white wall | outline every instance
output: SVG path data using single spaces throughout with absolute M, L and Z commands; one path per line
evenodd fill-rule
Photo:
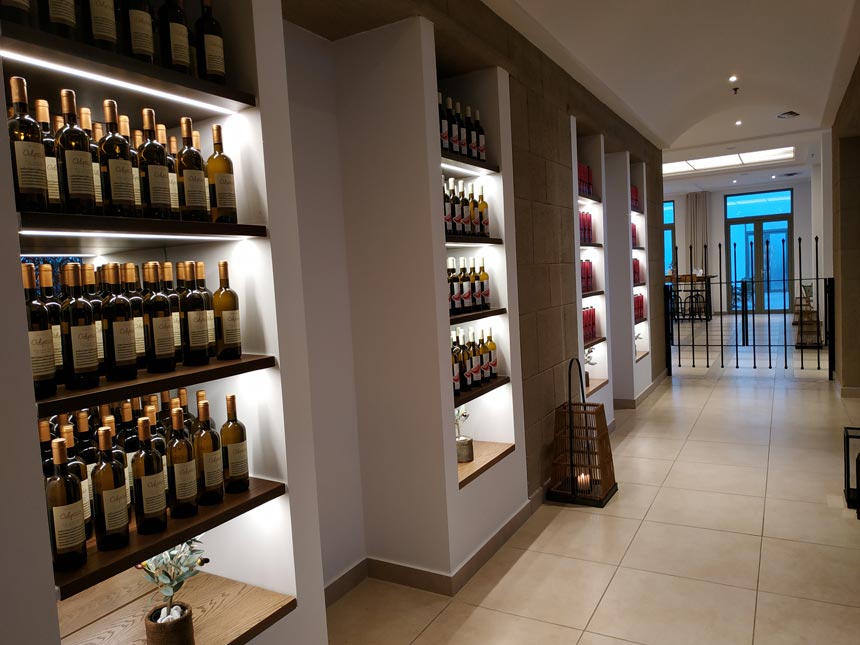
M 336 83 L 333 44 L 289 23 L 285 23 L 288 83 L 290 88 L 290 110 L 295 174 L 310 365 L 310 374 L 324 581 L 326 586 L 366 556 L 353 357 L 340 160 L 338 147 Z

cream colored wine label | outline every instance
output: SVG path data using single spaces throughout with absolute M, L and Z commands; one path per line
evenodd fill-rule
M 130 161 L 121 159 L 110 159 L 108 162 L 108 170 L 111 194 L 111 201 L 116 204 L 129 205 L 133 205 L 135 202 L 134 182 L 135 178 L 132 165 Z
M 134 321 L 118 321 L 112 323 L 111 327 L 112 331 L 114 348 L 115 361 L 117 365 L 128 365 L 136 363 L 136 343 Z
M 141 478 L 141 485 L 142 503 L 145 515 L 151 515 L 161 513 L 166 507 L 166 498 L 165 489 L 163 484 L 164 478 L 162 473 L 158 473 L 151 475 L 146 475 Z
M 79 549 L 86 539 L 83 502 L 79 500 L 68 505 L 52 507 L 52 513 L 54 524 L 54 534 L 57 553 L 65 553 Z
M 216 487 L 223 483 L 223 463 L 221 450 L 217 450 L 203 454 L 204 478 L 205 487 L 208 488 Z
M 92 170 L 92 158 L 89 151 L 67 150 L 64 153 L 67 185 L 70 196 L 74 198 L 84 198 L 94 199 L 95 193 Z
M 173 357 L 175 352 L 173 322 L 172 316 L 150 318 L 150 323 L 152 327 L 153 335 L 154 352 L 157 358 L 168 358 Z
M 173 465 L 174 470 L 175 494 L 176 499 L 182 501 L 196 498 L 197 492 L 196 467 L 196 461 L 192 459 L 188 462 L 176 464 Z
M 231 478 L 241 477 L 248 474 L 248 461 L 247 442 L 243 441 L 238 443 L 227 444 L 228 468 L 228 473 Z
M 96 337 L 97 333 L 95 324 L 70 327 L 70 332 L 73 366 L 75 372 L 81 372 L 90 371 L 98 366 L 98 347 Z
M 106 530 L 107 533 L 115 533 L 123 531 L 128 524 L 129 520 L 125 489 L 123 486 L 102 492 L 102 505 Z
M 31 369 L 34 377 L 52 376 L 55 372 L 53 339 L 51 330 L 45 330 L 41 331 L 29 331 L 29 338 L 31 365 Z
M 44 148 L 42 144 L 34 142 L 14 141 L 14 148 L 17 171 L 18 188 L 21 193 L 45 193 L 48 187 L 45 163 Z

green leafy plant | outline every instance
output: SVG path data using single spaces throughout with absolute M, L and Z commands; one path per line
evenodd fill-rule
M 203 557 L 202 542 L 197 538 L 192 538 L 135 566 L 142 571 L 148 580 L 157 586 L 158 590 L 168 604 L 168 613 L 173 601 L 173 597 L 182 587 L 187 580 L 199 572 L 199 568 L 209 562 L 208 558 Z

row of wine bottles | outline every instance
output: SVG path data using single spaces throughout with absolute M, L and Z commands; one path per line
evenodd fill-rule
M 122 53 L 151 64 L 156 64 L 201 78 L 223 84 L 226 76 L 223 35 L 221 25 L 213 15 L 212 0 L 201 0 L 201 15 L 192 28 L 185 13 L 184 0 L 166 0 L 155 14 L 149 0 L 38 0 L 0 0 L 0 15 L 5 19 L 33 26 L 37 25 L 43 30 L 63 37 L 75 39 L 111 52 Z
M 485 268 L 485 262 L 482 257 L 478 270 L 476 270 L 475 258 L 468 258 L 468 269 L 466 264 L 467 260 L 464 256 L 460 258 L 460 270 L 458 274 L 454 257 L 447 259 L 447 277 L 449 285 L 449 311 L 451 315 L 482 311 L 491 309 L 490 277 Z
M 227 261 L 219 263 L 219 289 L 213 293 L 205 287 L 205 265 L 200 262 L 178 262 L 175 287 L 171 262 L 148 262 L 143 265 L 143 285 L 139 280 L 139 268 L 133 263 L 103 265 L 97 272 L 92 264 L 65 263 L 62 268 L 62 294 L 55 293 L 51 264 L 39 267 L 40 284 L 37 292 L 34 264 L 21 264 L 27 314 L 31 363 L 36 398 L 55 395 L 58 382 L 70 389 L 96 388 L 103 373 L 109 382 L 135 379 L 140 368 L 152 373 L 172 372 L 180 361 L 186 366 L 207 364 L 212 356 L 222 361 L 241 358 L 241 333 L 238 295 L 230 287 Z
M 486 334 L 481 328 L 480 336 L 476 336 L 474 328 L 470 326 L 467 338 L 462 327 L 451 331 L 452 375 L 454 395 L 470 390 L 498 377 L 498 365 L 497 346 L 493 338 L 491 327 Z
M 197 416 L 189 415 L 185 390 L 179 392 L 186 399 L 170 398 L 167 391 L 169 414 L 157 414 L 155 394 L 148 397 L 149 404 L 141 411 L 139 398 L 121 402 L 119 423 L 107 404 L 99 407 L 98 411 L 80 410 L 75 415 L 75 424 L 61 422 L 53 435 L 49 420 L 39 420 L 39 434 L 54 568 L 59 570 L 75 568 L 85 563 L 87 558 L 87 539 L 95 533 L 97 550 L 105 552 L 128 545 L 131 518 L 134 513 L 137 534 L 155 534 L 167 529 L 169 508 L 171 519 L 189 518 L 197 514 L 199 505 L 215 505 L 223 502 L 225 493 L 241 493 L 249 488 L 249 476 L 246 427 L 237 419 L 235 394 L 226 396 L 226 420 L 219 432 L 211 417 L 205 391 L 197 391 Z
M 462 179 L 457 183 L 453 177 L 446 180 L 443 174 L 443 215 L 446 235 L 461 235 L 485 237 L 490 237 L 490 220 L 489 207 L 484 198 L 483 186 L 478 186 L 478 199 L 475 199 L 474 183 L 469 183 L 467 189 Z
M 473 121 L 471 106 L 466 106 L 465 115 L 461 113 L 461 102 L 454 102 L 451 97 L 447 97 L 444 108 L 442 102 L 442 93 L 438 92 L 438 106 L 441 150 L 461 155 L 473 160 L 486 161 L 486 137 L 480 122 L 480 112 L 476 109 Z
M 68 89 L 61 90 L 62 117 L 56 119 L 51 130 L 49 106 L 45 100 L 36 100 L 36 118 L 30 116 L 26 79 L 12 76 L 10 83 L 13 104 L 8 124 L 17 208 L 21 211 L 46 211 L 208 222 L 237 223 L 237 213 L 233 162 L 223 151 L 222 127 L 216 123 L 212 128 L 214 153 L 205 161 L 200 151 L 199 133 L 194 134 L 192 118 L 184 117 L 180 120 L 182 149 L 173 140 L 169 149 L 166 126 L 156 123 L 155 111 L 149 107 L 142 110 L 142 130 L 135 130 L 132 139 L 129 117 L 119 114 L 116 102 L 110 99 L 103 101 L 104 125 L 93 123 L 90 108 L 77 109 L 75 91 Z

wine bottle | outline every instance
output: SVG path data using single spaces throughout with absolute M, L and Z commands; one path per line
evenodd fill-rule
M 469 278 L 471 285 L 473 311 L 479 311 L 483 308 L 482 301 L 483 288 L 478 274 L 475 269 L 475 260 L 474 257 L 469 258 Z
M 485 268 L 485 262 L 484 258 L 481 258 L 479 278 L 482 290 L 481 299 L 481 307 L 483 310 L 487 310 L 491 308 L 490 299 L 490 294 L 491 296 L 489 275 Z
M 117 431 L 114 414 L 101 414 L 101 420 L 104 426 L 109 428 L 111 434 L 112 452 L 114 458 L 122 467 L 126 475 L 126 497 L 127 513 L 130 519 L 133 508 L 132 499 L 133 479 L 128 476 L 130 472 L 129 465 L 125 452 L 122 447 Z
M 461 383 L 459 365 L 459 346 L 457 343 L 456 334 L 455 330 L 450 332 L 451 340 L 451 354 L 452 370 L 453 392 L 456 397 L 460 392 L 460 381 Z
M 461 313 L 468 313 L 473 311 L 473 304 L 472 283 L 467 271 L 466 258 L 461 256 L 460 261 L 460 272 L 458 276 L 460 285 L 461 309 Z
M 485 133 L 480 122 L 480 112 L 476 109 L 475 116 L 475 121 L 474 125 L 478 143 L 478 157 L 480 161 L 486 161 L 487 157 L 486 152 L 486 144 Z
M 145 406 L 145 413 L 150 422 L 151 438 L 152 447 L 161 455 L 163 466 L 163 471 L 164 489 L 166 494 L 168 489 L 167 466 L 167 443 L 165 435 L 165 427 L 158 418 L 156 411 L 157 396 L 151 395 L 149 398 L 150 404 Z
M 453 153 L 458 153 L 459 149 L 459 125 L 453 107 L 452 98 L 447 96 L 446 103 L 446 113 L 449 129 L 449 141 L 450 151 Z
M 101 48 L 112 52 L 116 51 L 118 39 L 117 35 L 116 14 L 113 0 L 84 0 L 82 25 L 86 34 L 87 42 Z
M 490 237 L 490 223 L 489 208 L 484 198 L 483 186 L 479 186 L 478 212 L 481 224 L 481 235 L 485 237 Z
M 56 160 L 54 148 L 54 131 L 52 127 L 49 105 L 45 99 L 39 99 L 35 101 L 36 118 L 42 128 L 42 142 L 44 153 L 48 193 L 48 211 L 53 212 L 62 212 L 62 202 L 59 189 Z
M 142 216 L 142 200 L 140 186 L 140 179 L 137 148 L 132 143 L 129 117 L 125 115 L 119 115 L 119 132 L 129 145 L 129 158 L 132 164 L 133 185 L 134 205 L 135 205 L 134 216 L 138 217 Z
M 167 526 L 167 501 L 164 486 L 163 461 L 161 455 L 152 446 L 152 439 L 149 417 L 142 417 L 137 422 L 138 437 L 140 448 L 132 458 L 132 466 L 136 525 L 139 534 L 153 534 L 165 530 Z
M 482 379 L 484 382 L 489 381 L 492 375 L 491 372 L 491 355 L 489 347 L 486 342 L 483 329 L 482 328 L 478 346 L 480 357 L 480 363 Z
M 195 516 L 198 510 L 197 501 L 197 475 L 194 451 L 192 442 L 186 438 L 183 432 L 184 426 L 184 416 L 181 408 L 176 408 L 171 411 L 171 423 L 172 427 L 168 447 L 169 504 L 171 517 L 177 518 Z
M 192 438 L 197 471 L 198 504 L 203 505 L 214 505 L 222 502 L 224 497 L 224 473 L 222 452 L 220 436 L 210 427 L 209 412 L 209 401 L 198 401 L 198 418 Z
M 201 389 L 196 391 L 196 404 L 199 408 L 200 401 L 209 401 L 205 389 Z M 214 421 L 211 416 L 211 409 L 210 414 L 208 422 L 209 427 L 214 431 L 216 429 Z M 196 431 L 196 426 L 199 418 L 194 421 L 191 427 L 192 427 L 192 434 L 191 439 L 193 436 L 193 432 Z
M 454 233 L 457 235 L 464 235 L 463 206 L 456 191 L 454 178 L 449 178 L 450 201 L 453 215 L 453 223 Z
M 82 130 L 87 134 L 89 141 L 89 149 L 92 160 L 91 163 L 91 170 L 93 177 L 94 194 L 97 213 L 103 213 L 103 193 L 101 183 L 101 176 L 99 160 L 99 150 L 96 142 L 93 138 L 93 132 L 92 117 L 90 108 L 84 107 L 78 108 L 78 122 Z
M 83 298 L 87 300 L 93 308 L 94 322 L 96 329 L 96 338 L 100 375 L 105 373 L 104 357 L 102 301 L 96 293 L 95 267 L 91 264 L 83 264 Z
M 450 147 L 449 142 L 448 122 L 445 111 L 442 104 L 442 93 L 437 91 L 440 132 L 441 150 L 443 151 L 448 151 Z
M 174 371 L 176 367 L 172 312 L 169 299 L 161 290 L 160 285 L 159 266 L 157 262 L 147 262 L 144 266 L 144 282 L 146 289 L 151 292 L 143 301 L 147 364 L 147 371 L 151 373 L 160 373 Z
M 195 430 L 196 418 L 191 412 L 189 408 L 187 392 L 187 388 L 182 387 L 177 390 L 178 397 L 171 402 L 172 408 L 180 407 L 183 413 L 184 426 L 183 433 L 186 438 L 190 440 Z
M 229 269 L 227 261 L 219 261 L 219 288 L 213 295 L 214 316 L 216 340 L 216 357 L 220 360 L 234 360 L 242 357 L 239 300 L 237 293 L 229 287 Z
M 218 223 L 237 223 L 236 195 L 232 160 L 223 153 L 223 142 L 221 125 L 212 125 L 212 131 L 214 152 L 207 161 L 208 186 L 210 199 L 212 221 Z
M 57 438 L 59 436 L 60 428 L 64 425 L 68 424 L 70 416 L 68 413 L 60 413 L 56 415 L 51 417 L 49 421 L 51 426 L 51 433 L 53 438 Z
M 192 146 L 199 151 L 203 160 L 203 166 L 204 176 L 208 178 L 208 163 L 207 158 L 203 153 L 201 141 L 201 133 L 197 130 L 192 130 Z M 205 205 L 207 216 L 206 222 L 211 221 L 211 206 L 209 188 L 208 183 L 206 184 L 205 199 Z
M 154 43 L 152 10 L 149 0 L 124 0 L 123 5 L 123 19 L 125 48 L 126 54 L 144 62 L 153 63 L 155 51 Z
M 113 550 L 127 546 L 129 539 L 129 519 L 126 498 L 125 472 L 121 464 L 113 458 L 110 429 L 106 427 L 100 427 L 98 431 L 98 461 L 92 472 L 91 488 L 93 495 L 94 525 L 97 549 L 101 551 Z
M 193 146 L 193 127 L 192 120 L 184 116 L 180 121 L 183 146 L 177 156 L 177 173 L 181 218 L 186 221 L 208 221 L 206 206 L 206 183 L 203 159 L 198 149 Z
M 136 360 L 138 369 L 146 369 L 146 354 L 142 296 L 137 288 L 136 273 L 136 265 L 132 263 L 126 263 L 121 266 L 121 277 L 123 285 L 122 293 L 131 305 L 133 316 Z
M 159 10 L 158 15 L 159 32 L 161 47 L 161 63 L 164 67 L 188 74 L 191 70 L 190 47 L 186 15 L 179 0 L 166 0 Z
M 68 389 L 94 388 L 99 384 L 97 335 L 93 309 L 90 303 L 83 298 L 81 272 L 81 265 L 77 263 L 69 263 L 64 266 L 64 283 L 69 293 L 69 297 L 63 304 L 61 313 L 63 357 L 63 361 L 67 368 L 65 372 L 65 384 Z
M 27 315 L 28 331 L 28 338 L 30 353 L 31 369 L 36 399 L 55 395 L 56 391 L 56 368 L 54 362 L 54 352 L 49 311 L 43 302 L 38 299 L 36 290 L 35 277 L 35 265 L 27 263 L 21 265 Z
M 104 100 L 103 105 L 106 133 L 98 142 L 98 154 L 104 201 L 104 211 L 106 215 L 132 217 L 136 215 L 134 182 L 135 178 L 129 143 L 119 132 L 117 105 L 114 100 Z
M 69 472 L 77 477 L 80 482 L 81 488 L 83 512 L 84 516 L 85 532 L 87 538 L 91 537 L 93 529 L 92 514 L 92 499 L 86 464 L 76 456 L 74 429 L 72 425 L 66 424 L 61 429 L 61 438 L 66 441 L 67 457 L 67 465 Z
M 74 90 L 62 89 L 61 94 L 61 101 L 64 125 L 55 136 L 55 153 L 57 160 L 60 191 L 66 213 L 91 214 L 96 213 L 96 205 L 89 137 L 77 124 L 76 98 Z
M 53 438 L 51 434 L 50 422 L 45 419 L 40 419 L 38 423 L 39 435 L 40 451 L 42 462 L 42 468 L 43 474 L 46 479 L 52 476 L 54 471 L 53 464 L 53 460 L 51 443 Z
M 52 443 L 54 474 L 46 482 L 45 490 L 50 531 L 53 565 L 55 570 L 66 570 L 75 568 L 85 563 L 87 558 L 86 535 L 82 489 L 80 480 L 69 471 L 65 439 L 54 439 Z
M 471 106 L 466 105 L 465 123 L 465 127 L 467 135 L 466 148 L 466 153 L 470 159 L 478 159 L 478 150 L 477 135 L 472 118 Z
M 481 364 L 480 345 L 476 340 L 474 328 L 470 326 L 469 331 L 469 348 L 472 355 L 471 364 L 471 374 L 473 386 L 478 387 L 482 384 L 482 373 Z
M 156 139 L 156 123 L 154 110 L 145 107 L 142 111 L 143 131 L 143 145 L 138 148 L 138 163 L 140 175 L 141 191 L 141 197 L 144 217 L 148 218 L 165 220 L 171 218 L 171 204 L 169 171 L 167 163 L 167 153 L 165 149 Z
M 457 342 L 459 346 L 459 361 L 461 392 L 465 392 L 471 390 L 472 386 L 471 369 L 472 354 L 467 344 L 463 330 L 460 328 L 457 329 Z
M 29 110 L 26 81 L 23 77 L 15 76 L 10 79 L 11 96 L 13 104 L 13 117 L 8 120 L 8 129 L 10 141 L 16 203 L 17 208 L 20 212 L 29 211 L 45 211 L 48 207 L 48 187 L 45 163 L 44 148 L 42 144 L 42 129 L 39 123 L 29 115 Z
M 461 106 L 459 102 L 455 102 L 455 110 L 458 127 L 458 145 L 459 143 L 458 152 L 462 155 L 467 155 L 468 149 L 468 136 L 464 117 L 461 111 Z
M 472 235 L 473 231 L 472 226 L 472 218 L 470 210 L 470 204 L 466 197 L 464 181 L 459 179 L 458 186 L 458 197 L 461 209 L 462 225 L 463 230 L 462 235 Z
M 197 41 L 197 62 L 199 78 L 223 84 L 226 82 L 223 35 L 220 23 L 213 17 L 212 0 L 201 0 L 201 10 L 202 14 L 195 24 L 195 33 Z
M 455 258 L 448 258 L 447 263 L 447 269 L 449 289 L 449 310 L 451 315 L 462 313 L 462 305 L 460 285 L 456 267 L 456 262 Z
M 229 393 L 226 397 L 226 409 L 227 419 L 221 428 L 222 456 L 224 467 L 224 473 L 225 489 L 228 494 L 238 493 L 248 490 L 249 484 L 249 474 L 246 427 L 237 419 L 236 402 L 236 396 Z
M 89 410 L 80 410 L 75 412 L 75 420 L 74 433 L 76 453 L 77 457 L 83 461 L 87 467 L 87 475 L 89 477 L 97 461 L 98 452 L 96 443 L 92 439 Z
M 479 204 L 474 195 L 474 184 L 470 183 L 468 187 L 468 196 L 469 212 L 471 219 L 472 235 L 479 236 L 483 234 L 481 228 L 481 216 L 479 212 Z
M 181 302 L 180 317 L 182 330 L 183 360 L 183 365 L 206 365 L 209 361 L 209 355 L 208 351 L 209 343 L 206 306 L 203 294 L 197 288 L 197 283 L 195 275 L 196 268 L 194 262 L 186 262 L 185 266 L 189 287 Z
M 215 357 L 217 353 L 216 348 L 216 342 L 215 319 L 213 295 L 211 291 L 206 287 L 205 280 L 205 263 L 198 260 L 195 264 L 196 270 L 197 288 L 203 296 L 206 309 L 208 344 L 208 353 L 210 358 Z
M 138 436 L 137 427 L 132 412 L 130 401 L 122 401 L 120 405 L 121 412 L 117 438 L 117 444 L 125 454 L 126 472 L 126 479 L 133 484 L 132 458 L 137 453 L 140 448 L 140 440 Z M 134 491 L 132 485 L 130 492 L 132 497 L 131 501 L 134 502 Z
M 451 199 L 446 188 L 446 181 L 443 174 L 442 182 L 443 184 L 443 217 L 446 235 L 450 235 L 454 233 L 453 226 L 453 219 Z
M 39 0 L 39 10 L 40 22 L 42 30 L 67 38 L 75 38 L 77 31 L 77 24 L 76 17 L 75 0 Z
M 180 315 L 180 297 L 174 286 L 173 264 L 170 262 L 165 262 L 161 264 L 162 272 L 162 288 L 170 303 L 174 344 L 174 350 L 175 360 L 177 363 L 182 361 L 182 341 Z
M 178 179 L 177 172 L 176 160 L 178 153 L 177 137 L 173 136 L 169 136 L 169 148 L 168 167 L 170 172 L 171 192 L 171 219 L 176 220 L 181 219 L 179 201 Z
M 26 25 L 31 25 L 32 11 L 30 0 L 0 0 L 0 18 L 5 21 L 7 20 Z
M 486 339 L 486 344 L 490 353 L 490 378 L 495 380 L 498 376 L 498 365 L 497 348 L 496 344 L 493 340 L 492 333 L 492 328 L 489 329 Z
M 92 136 L 93 144 L 97 146 L 98 142 L 104 138 L 105 132 L 103 124 L 99 122 L 93 122 Z
M 119 264 L 109 263 L 104 269 L 110 296 L 104 301 L 102 310 L 105 354 L 105 377 L 110 381 L 130 380 L 137 377 L 137 363 L 134 313 L 131 302 L 122 292 L 119 280 Z
M 40 301 L 45 305 L 48 311 L 53 343 L 55 372 L 56 371 L 56 383 L 64 382 L 65 378 L 64 361 L 62 343 L 62 304 L 54 292 L 53 281 L 53 267 L 49 264 L 44 264 L 39 266 Z

